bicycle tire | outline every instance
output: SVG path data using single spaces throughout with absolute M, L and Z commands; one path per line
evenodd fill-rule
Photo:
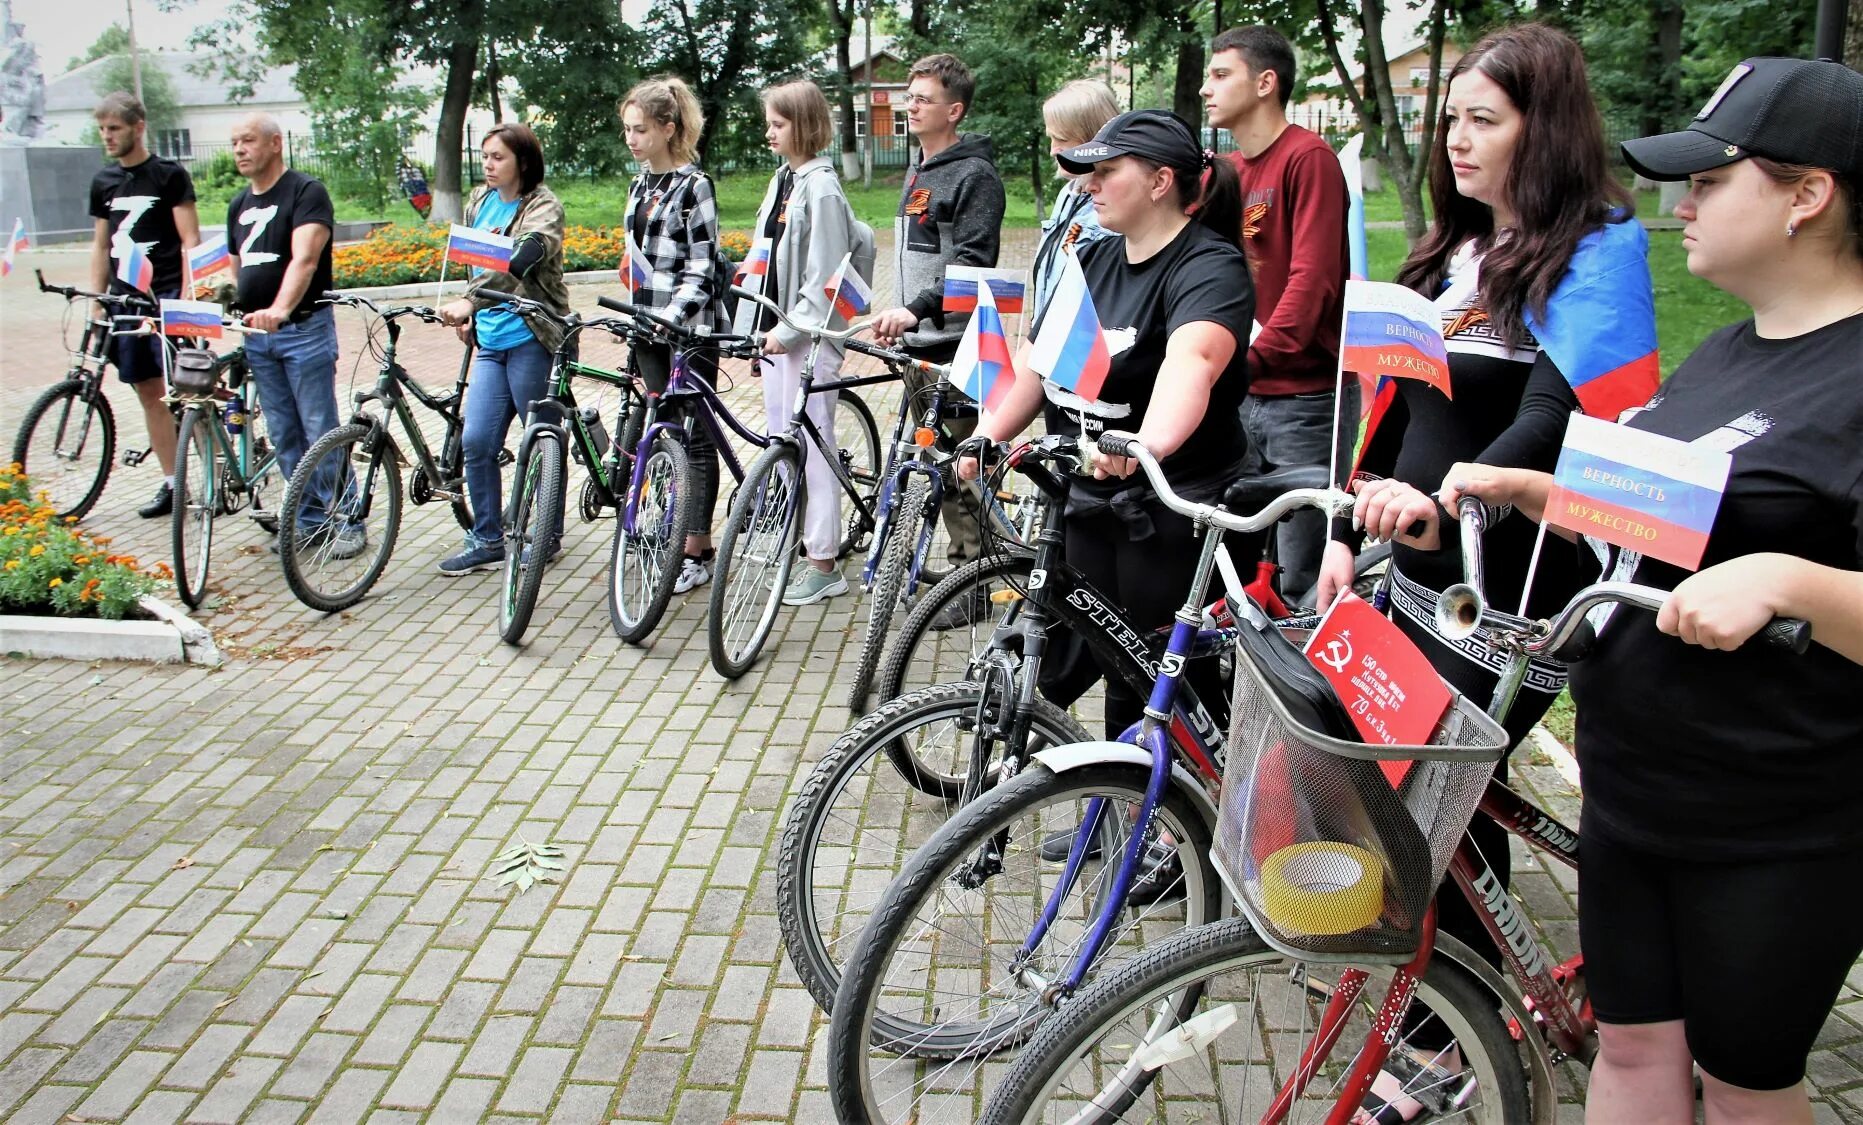
M 35 492 L 45 491 L 57 519 L 82 518 L 94 507 L 106 485 L 115 459 L 116 431 L 113 410 L 101 389 L 87 399 L 84 381 L 70 377 L 49 388 L 27 409 L 16 437 L 11 460 L 30 474 Z M 98 442 L 101 454 L 95 468 L 84 469 L 79 462 L 92 437 L 88 430 L 94 417 L 99 427 Z M 83 404 L 75 450 L 67 443 L 74 405 Z M 35 454 L 33 447 L 35 437 L 49 437 L 50 446 Z M 41 434 L 40 424 L 49 423 L 49 433 Z
M 798 449 L 781 440 L 764 451 L 753 464 L 735 498 L 715 555 L 709 604 L 708 641 L 712 666 L 728 680 L 742 677 L 757 659 L 775 623 L 794 558 L 796 529 L 803 485 Z
M 1030 1122 L 1090 1119 L 1098 1123 L 1184 1119 L 1213 1100 L 1222 1105 L 1261 1107 L 1277 1092 L 1304 1048 L 1295 1035 L 1312 1029 L 1324 1004 L 1308 983 L 1321 973 L 1328 984 L 1342 965 L 1298 963 L 1266 945 L 1245 919 L 1235 918 L 1178 933 L 1096 981 L 1046 1021 L 1004 1075 L 985 1108 L 981 1125 L 1025 1125 Z M 1416 999 L 1442 1018 L 1461 1051 L 1465 1075 L 1474 1074 L 1474 1104 L 1457 1107 L 1456 1118 L 1491 1125 L 1531 1121 L 1535 1095 L 1496 998 L 1464 971 L 1443 959 L 1434 959 L 1418 980 Z M 1276 1008 L 1265 1020 L 1243 1015 L 1189 1057 L 1149 1069 L 1136 1057 L 1144 1046 L 1185 1028 L 1178 999 L 1191 996 L 1234 1012 L 1242 1001 Z M 1364 1038 L 1349 1025 L 1339 1044 L 1349 1045 L 1346 1059 L 1318 1060 L 1313 1085 L 1341 1081 Z M 1391 968 L 1364 966 L 1375 973 L 1362 996 L 1358 1018 L 1364 1024 L 1365 997 L 1375 1009 L 1389 990 L 1381 984 Z M 1267 967 L 1242 1000 L 1222 982 L 1241 967 Z M 1262 1059 L 1246 1052 L 1251 1038 L 1267 1038 L 1266 1023 L 1276 1027 Z M 1334 1101 L 1323 1096 L 1295 1103 L 1323 1117 Z M 1067 1084 L 1083 1063 L 1109 1077 Z M 1235 1089 L 1238 1078 L 1264 1083 L 1253 1093 Z M 1304 1005 L 1312 1021 L 1290 1019 L 1288 1013 Z M 1094 1048 L 1103 1044 L 1109 1057 L 1095 1066 Z
M 1118 865 L 1090 857 L 1038 948 L 1024 955 L 1019 949 L 1063 868 L 1041 859 L 1041 843 L 1056 830 L 1080 827 L 1089 800 L 1101 799 L 1098 827 L 1101 856 L 1123 855 L 1125 811 L 1143 799 L 1150 767 L 1127 763 L 1099 763 L 1056 773 L 1034 762 L 1021 773 L 962 808 L 912 857 L 886 892 L 847 964 L 831 1017 L 827 1069 L 831 1102 L 841 1120 L 888 1122 L 915 1117 L 921 1093 L 933 1092 L 945 1104 L 981 1099 L 985 1060 L 1026 1040 L 1051 1010 L 1046 985 L 1063 971 L 1091 926 L 1099 905 L 1092 891 L 1106 892 Z M 1184 792 L 1171 786 L 1151 823 L 1175 842 L 1179 898 L 1122 906 L 1106 946 L 1089 972 L 1095 976 L 1169 927 L 1176 930 L 1218 918 L 1224 891 L 1208 855 L 1213 830 L 1209 813 Z M 1001 854 L 1001 867 L 978 873 L 974 860 L 986 846 Z M 955 893 L 965 899 L 943 913 L 924 909 Z M 976 931 L 978 952 L 970 954 L 957 929 Z M 876 1068 L 869 1047 L 901 1056 Z M 947 998 L 935 991 L 948 979 L 954 992 Z M 1024 867 L 1029 878 L 1013 878 Z
M 962 565 L 915 602 L 891 645 L 875 681 L 875 706 L 932 684 L 970 678 L 970 665 L 975 656 L 987 648 L 997 622 L 1019 607 L 1033 564 L 1033 555 L 1019 550 L 989 555 Z M 956 629 L 938 630 L 931 628 L 947 607 L 979 590 L 991 610 L 973 624 Z
M 870 907 L 912 851 L 949 817 L 950 802 L 941 795 L 930 795 L 893 768 L 887 746 L 926 731 L 936 738 L 947 725 L 955 734 L 950 757 L 972 755 L 979 708 L 986 704 L 984 684 L 961 682 L 937 685 L 890 702 L 845 732 L 818 762 L 795 799 L 781 836 L 777 869 L 778 922 L 792 967 L 824 1011 L 831 1011 L 842 970 L 836 947 L 851 943 L 871 913 Z M 1091 737 L 1071 716 L 1043 700 L 1035 700 L 1029 714 L 1029 749 L 1085 742 Z M 846 886 L 831 897 L 846 896 L 849 907 L 825 922 L 818 905 L 824 850 L 848 850 Z M 858 812 L 875 811 L 880 820 L 871 830 L 850 823 L 837 809 L 840 797 L 857 791 L 862 797 Z M 903 781 L 899 796 L 874 796 L 881 781 Z M 842 824 L 848 824 L 849 841 L 838 839 Z M 998 761 L 1001 753 L 992 748 L 987 760 Z M 931 738 L 913 741 L 921 749 Z
M 358 603 L 380 578 L 395 548 L 402 514 L 403 493 L 397 452 L 388 434 L 371 424 L 353 423 L 325 433 L 306 452 L 286 485 L 278 531 L 279 556 L 288 587 L 303 604 L 326 613 L 338 612 Z M 366 539 L 363 552 L 349 559 L 337 559 L 330 551 L 334 541 L 328 529 L 335 524 L 358 527 Z M 327 511 L 314 521 L 305 510 L 312 500 L 314 483 L 320 472 L 330 493 L 342 492 L 333 511 Z M 382 525 L 372 529 L 368 520 L 379 513 Z M 357 482 L 357 465 L 365 466 Z
M 540 429 L 531 440 L 527 461 L 514 477 L 513 518 L 505 536 L 506 550 L 500 606 L 500 636 L 507 644 L 520 645 L 535 608 L 544 571 L 549 561 L 543 548 L 552 547 L 561 529 L 550 525 L 557 520 L 564 482 L 563 451 L 555 432 Z M 531 548 L 531 562 L 523 561 L 527 548 Z
M 204 599 L 214 522 L 220 503 L 216 442 L 209 428 L 219 421 L 199 406 L 190 406 L 184 411 L 178 432 L 171 512 L 171 540 L 175 589 L 188 608 L 197 608 Z
M 636 533 L 629 535 L 625 528 L 625 498 L 618 513 L 609 571 L 609 603 L 611 623 L 620 639 L 633 645 L 646 639 L 658 625 L 670 601 L 680 568 L 689 517 L 689 467 L 684 447 L 665 434 L 655 438 L 642 473 L 642 486 L 637 509 Z
M 872 411 L 860 396 L 850 389 L 837 392 L 834 417 L 834 437 L 837 453 L 863 501 L 871 508 L 876 501 L 882 482 L 881 474 L 884 458 L 879 431 Z M 836 556 L 842 558 L 859 548 L 863 533 L 863 516 L 856 507 L 848 514 L 845 531 Z
M 911 474 L 887 528 L 874 583 L 868 598 L 868 620 L 847 697 L 850 710 L 857 719 L 866 713 L 876 670 L 884 651 L 897 604 L 901 596 L 926 517 L 924 512 L 931 487 L 921 474 Z

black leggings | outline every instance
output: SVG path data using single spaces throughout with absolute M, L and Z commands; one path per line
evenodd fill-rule
M 667 421 L 677 421 L 685 427 L 688 437 L 686 446 L 693 489 L 688 535 L 709 536 L 719 490 L 719 457 L 711 435 L 694 411 L 683 407 L 666 414 Z M 672 350 L 668 344 L 644 345 L 636 344 L 634 355 L 639 371 L 649 389 L 657 393 L 665 390 L 670 378 Z M 693 373 L 715 383 L 718 357 L 714 350 L 706 349 L 687 353 L 687 361 Z
M 1706 1073 L 1730 1085 L 1758 1091 L 1795 1087 L 1804 1078 L 1807 1057 L 1863 947 L 1863 900 L 1857 893 L 1863 846 L 1828 855 L 1739 862 L 1674 859 L 1620 843 L 1589 816 L 1583 818 L 1580 848 L 1580 938 L 1591 999 L 1600 1021 L 1631 1025 L 1682 1019 L 1690 1052 Z

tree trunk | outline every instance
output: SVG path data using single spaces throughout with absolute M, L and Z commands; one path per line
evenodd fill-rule
M 909 25 L 912 36 L 915 40 L 922 41 L 929 38 L 931 33 L 929 10 L 929 0 L 912 0 L 910 8 Z
M 495 42 L 488 37 L 486 43 L 486 63 L 485 80 L 489 109 L 495 122 L 502 122 L 504 118 L 499 87 L 501 76 Z
M 1201 124 L 1203 107 L 1200 92 L 1205 76 L 1205 52 L 1204 41 L 1187 15 L 1179 15 L 1179 37 L 1173 93 L 1173 110 L 1189 124 L 1196 135 L 1202 137 Z
M 1047 208 L 1045 204 L 1044 193 L 1047 183 L 1048 160 L 1042 141 L 1046 134 L 1037 134 L 1030 144 L 1030 171 L 1036 217 L 1038 222 L 1046 216 Z M 1041 91 L 1037 73 L 1031 68 L 1028 83 L 1028 92 L 1032 100 L 1039 100 Z
M 1848 8 L 1843 54 L 1843 60 L 1851 69 L 1863 72 L 1863 4 L 1852 0 Z
M 854 21 L 853 0 L 832 0 L 829 6 L 834 26 L 837 71 L 840 81 L 836 96 L 840 119 L 839 131 L 842 173 L 843 178 L 850 180 L 859 174 L 858 140 L 856 129 L 850 42 Z M 872 62 L 869 58 L 866 65 L 871 77 Z
M 435 140 L 432 219 L 439 222 L 457 222 L 463 218 L 462 153 L 465 117 L 469 108 L 479 49 L 479 30 L 482 7 L 477 3 L 464 6 L 448 58 L 446 76 Z

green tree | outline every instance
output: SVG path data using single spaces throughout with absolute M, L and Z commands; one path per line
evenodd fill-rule
M 800 72 L 821 13 L 785 0 L 656 0 L 648 15 L 645 29 L 651 68 L 678 74 L 691 84 L 710 125 L 701 140 L 700 157 L 707 167 L 722 169 L 740 159 L 753 158 L 764 150 L 758 91 L 770 81 Z
M 640 33 L 624 24 L 614 6 L 587 10 L 582 35 L 545 39 L 527 45 L 523 51 L 503 51 L 500 62 L 517 81 L 522 100 L 533 107 L 532 121 L 544 145 L 548 166 L 594 175 L 611 175 L 624 171 L 631 158 L 622 137 L 616 115 L 616 106 L 629 88 L 645 74 L 640 66 L 647 49 Z
M 127 54 L 129 50 L 129 35 L 123 24 L 111 23 L 98 37 L 81 56 L 74 56 L 68 63 L 65 69 L 69 71 L 97 59 L 119 54 Z
M 156 131 L 176 127 L 180 119 L 179 107 L 172 80 L 157 55 L 144 51 L 141 58 L 142 98 L 147 116 L 150 143 L 153 148 Z M 92 87 L 99 97 L 117 91 L 134 93 L 135 88 L 134 71 L 128 54 L 108 55 L 93 78 Z M 86 135 L 87 142 L 97 143 L 98 138 L 93 127 Z

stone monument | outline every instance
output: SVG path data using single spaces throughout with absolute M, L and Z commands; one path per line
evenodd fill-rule
M 36 47 L 24 38 L 22 25 L 14 21 L 11 0 L 0 0 L 0 23 L 4 28 L 4 42 L 0 44 L 0 144 L 17 145 L 29 143 L 45 135 L 45 78 Z

